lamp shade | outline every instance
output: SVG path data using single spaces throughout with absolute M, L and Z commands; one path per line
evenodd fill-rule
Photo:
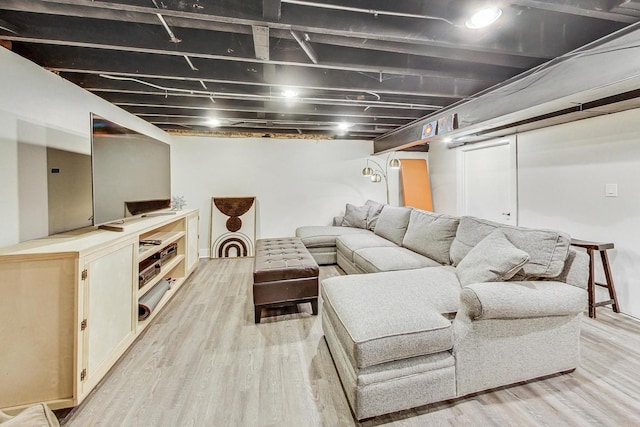
M 392 169 L 398 169 L 401 167 L 401 163 L 399 159 L 398 158 L 394 158 L 389 161 L 389 167 Z
M 362 175 L 365 176 L 372 176 L 374 172 L 372 168 L 367 166 L 362 171 Z
M 382 176 L 378 173 L 374 173 L 376 174 L 371 175 L 371 181 L 375 183 L 381 182 L 382 178 Z

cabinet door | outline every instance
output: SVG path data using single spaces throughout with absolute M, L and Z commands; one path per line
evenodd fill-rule
M 81 380 L 83 394 L 91 389 L 110 368 L 133 340 L 135 333 L 137 307 L 134 307 L 137 275 L 137 241 L 129 241 L 124 244 L 107 249 L 85 259 L 86 277 L 84 285 L 84 318 L 87 325 L 81 326 L 83 333 L 82 366 L 84 370 Z
M 56 403 L 64 400 L 67 407 L 74 396 L 74 354 L 75 296 L 78 258 L 72 254 L 60 254 L 54 256 L 8 259 L 0 259 L 0 409 L 43 401 Z
M 186 236 L 187 240 L 186 263 L 186 270 L 187 276 L 196 266 L 199 259 L 199 215 L 196 213 L 187 217 L 187 225 Z

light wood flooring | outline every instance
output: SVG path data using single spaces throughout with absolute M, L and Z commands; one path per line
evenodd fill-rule
M 299 305 L 300 313 L 294 310 L 264 311 L 261 325 L 254 324 L 252 298 L 252 259 L 202 260 L 196 272 L 146 331 L 84 402 L 61 420 L 63 426 L 350 426 L 358 424 L 353 418 L 322 334 L 320 317 L 311 315 L 310 304 Z M 365 420 L 363 426 L 640 426 L 640 321 L 599 307 L 597 320 L 584 317 L 582 336 L 582 364 L 575 372 L 443 403 Z M 321 278 L 342 274 L 338 267 L 321 267 Z

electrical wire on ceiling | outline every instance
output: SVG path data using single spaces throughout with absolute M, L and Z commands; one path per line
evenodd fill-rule
M 319 3 L 310 1 L 298 0 L 281 0 L 281 3 L 293 4 L 303 6 L 345 11 L 360 13 L 372 15 L 375 17 L 382 15 L 383 16 L 389 16 L 413 18 L 429 20 L 437 20 L 448 23 L 453 26 L 460 26 L 445 18 L 437 16 L 416 14 L 390 11 L 369 9 L 345 6 L 326 3 Z
M 169 36 L 171 42 L 177 44 L 181 42 L 182 40 L 176 37 L 170 27 L 167 23 L 161 13 L 156 13 L 156 15 L 160 21 L 165 30 Z M 198 71 L 198 68 L 194 66 L 194 65 L 188 55 L 183 55 L 185 60 L 192 71 Z M 160 8 L 156 1 L 152 0 L 157 9 L 161 9 Z
M 371 92 L 367 91 L 369 92 L 365 92 L 372 95 L 376 97 L 378 101 L 381 100 L 380 94 L 379 96 L 377 93 Z
M 160 13 L 157 13 L 156 15 L 160 21 L 170 38 L 170 41 L 176 44 L 177 44 L 181 42 L 181 40 L 176 37 L 171 29 L 168 25 L 163 17 Z
M 284 96 L 253 94 L 231 93 L 227 92 L 223 93 L 190 89 L 174 88 L 159 85 L 142 80 L 137 78 L 131 77 L 116 76 L 107 74 L 99 74 L 99 76 L 108 79 L 122 81 L 129 81 L 141 84 L 164 91 L 166 98 L 170 95 L 185 94 L 189 96 L 203 96 L 208 98 L 215 104 L 214 97 L 218 99 L 262 99 L 281 100 Z M 328 104 L 337 105 L 353 105 L 364 106 L 368 109 L 374 107 L 428 110 L 440 110 L 442 106 L 410 103 L 382 101 L 325 98 L 303 97 L 297 99 L 298 102 Z M 87 90 L 96 92 L 105 90 L 98 88 L 87 88 Z M 130 91 L 118 90 L 122 93 L 136 93 L 136 91 Z
M 198 94 L 213 98 L 212 97 L 216 95 L 214 92 L 208 91 L 195 90 L 191 89 L 173 88 L 163 86 L 141 80 L 136 78 L 116 76 L 107 74 L 99 74 L 99 76 L 105 78 L 113 80 L 124 81 L 129 81 L 141 84 L 158 89 L 164 91 L 167 96 L 171 92 L 175 92 L 193 94 Z
M 190 68 L 194 71 L 198 71 L 198 68 L 195 67 L 190 59 L 187 55 L 183 55 L 183 56 Z

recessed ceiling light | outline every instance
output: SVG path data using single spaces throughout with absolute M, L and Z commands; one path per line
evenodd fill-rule
M 354 124 L 346 122 L 338 122 L 336 126 L 338 135 L 345 135 L 348 131 L 350 128 L 354 126 Z
M 286 98 L 294 98 L 298 96 L 298 92 L 292 89 L 284 89 L 282 92 L 282 96 Z
M 215 118 L 212 118 L 207 120 L 207 126 L 214 128 L 220 126 L 221 123 L 220 120 Z
M 353 126 L 353 124 L 346 122 L 339 122 L 337 126 L 338 130 L 345 132 Z
M 478 29 L 483 28 L 492 24 L 499 19 L 502 14 L 502 10 L 497 7 L 487 7 L 476 12 L 466 21 L 465 26 L 470 29 Z

